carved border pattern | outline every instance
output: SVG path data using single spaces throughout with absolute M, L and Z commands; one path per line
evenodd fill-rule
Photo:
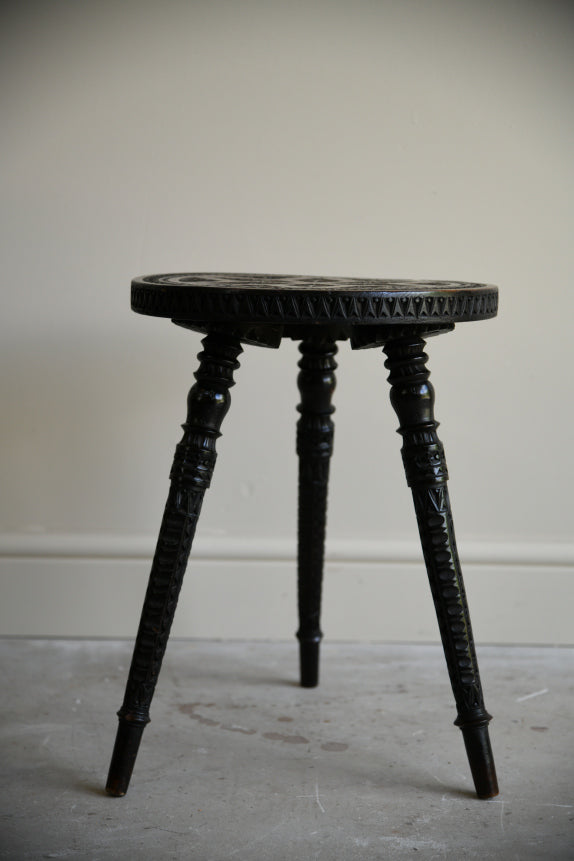
M 381 324 L 390 325 L 420 323 L 448 323 L 484 319 L 496 316 L 498 305 L 498 290 L 492 286 L 461 283 L 457 289 L 437 283 L 422 289 L 406 285 L 402 293 L 398 287 L 392 291 L 382 286 L 352 290 L 342 286 L 334 286 L 331 291 L 314 289 L 312 279 L 307 290 L 293 289 L 288 281 L 283 290 L 273 288 L 254 290 L 247 285 L 241 291 L 228 289 L 223 285 L 210 289 L 189 283 L 166 282 L 163 278 L 134 281 L 132 285 L 132 308 L 139 313 L 202 322 L 230 322 L 284 324 L 322 322 L 356 324 Z

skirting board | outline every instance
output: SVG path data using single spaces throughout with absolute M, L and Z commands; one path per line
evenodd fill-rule
M 23 535 L 0 537 L 0 636 L 102 637 L 133 637 L 136 631 L 153 549 L 153 539 L 115 536 L 59 536 Z M 292 637 L 296 628 L 296 567 L 292 542 L 197 537 L 172 630 L 173 637 L 286 640 Z M 477 643 L 504 643 L 574 645 L 574 623 L 571 609 L 574 590 L 574 545 L 565 544 L 461 544 L 464 575 Z M 407 642 L 438 642 L 438 630 L 420 551 L 415 542 L 339 542 L 327 547 L 322 620 L 325 636 L 332 640 Z

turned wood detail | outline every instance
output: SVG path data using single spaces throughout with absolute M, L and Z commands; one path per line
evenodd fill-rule
M 385 365 L 390 371 L 391 401 L 400 421 L 399 432 L 403 439 L 402 454 L 407 481 L 412 491 L 423 551 L 458 712 L 457 725 L 490 720 L 484 705 L 468 609 L 456 543 L 447 485 L 448 473 L 443 447 L 437 433 L 438 422 L 434 418 L 434 391 L 426 364 L 428 358 L 424 351 L 425 342 L 414 334 L 410 339 L 388 341 L 384 349 L 388 357 Z
M 177 446 L 170 476 L 171 483 L 150 576 L 123 705 L 118 714 L 126 720 L 146 723 L 149 719 L 149 708 L 162 662 L 205 491 L 210 485 L 216 459 L 216 441 L 220 434 L 220 427 L 230 405 L 229 389 L 234 384 L 233 373 L 239 366 L 237 359 L 242 346 L 216 335 L 208 335 L 202 342 L 204 349 L 198 356 L 200 364 L 195 376 L 196 382 L 189 392 L 187 418 L 183 426 L 184 436 Z
M 297 408 L 301 416 L 297 424 L 297 452 L 299 459 L 298 552 L 298 594 L 299 628 L 297 632 L 301 653 L 301 685 L 308 687 L 314 687 L 318 681 L 319 644 L 322 637 L 320 618 L 329 471 L 330 459 L 333 450 L 334 424 L 331 418 L 334 411 L 331 400 L 336 384 L 335 372 L 337 347 L 334 341 L 309 337 L 299 345 L 302 356 L 299 363 L 298 386 L 302 400 Z
M 447 489 L 448 472 L 434 414 L 434 392 L 426 365 L 425 338 L 450 330 L 460 322 L 495 317 L 499 303 L 496 286 L 471 282 L 402 280 L 229 273 L 174 273 L 139 277 L 132 281 L 132 309 L 138 313 L 169 318 L 178 325 L 206 333 L 194 384 L 189 393 L 187 417 L 170 472 L 170 485 L 124 697 L 106 788 L 110 795 L 121 796 L 127 791 L 164 655 L 205 491 L 210 485 L 216 458 L 216 441 L 230 402 L 229 392 L 243 342 L 278 347 L 284 337 L 300 340 L 297 452 L 299 463 L 298 563 L 298 595 L 301 684 L 310 688 L 318 683 L 319 652 L 322 635 L 320 623 L 329 473 L 334 434 L 332 397 L 335 389 L 337 341 L 349 339 L 352 349 L 384 346 L 393 406 L 398 416 L 405 472 L 413 497 L 423 551 L 457 711 L 456 724 L 461 728 L 477 795 L 488 799 L 499 792 L 488 732 L 489 715 L 485 708 Z
M 426 366 L 425 341 L 414 331 L 410 336 L 388 341 L 384 348 L 391 387 L 391 402 L 399 418 L 399 432 L 403 439 L 402 453 L 407 481 L 412 491 L 423 552 L 457 711 L 456 725 L 461 728 L 476 790 L 479 797 L 487 799 L 498 794 L 497 777 L 488 732 L 488 724 L 491 718 L 485 708 L 479 675 L 469 614 L 455 538 L 447 485 L 448 474 L 443 448 L 437 434 L 438 424 L 434 417 L 434 392 Z

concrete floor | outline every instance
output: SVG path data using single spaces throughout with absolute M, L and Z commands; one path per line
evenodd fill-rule
M 441 649 L 435 646 L 324 644 L 321 688 L 307 691 L 296 686 L 296 644 L 174 641 L 170 645 L 128 796 L 112 800 L 102 792 L 131 651 L 130 642 L 0 640 L 2 683 L 0 859 L 196 859 L 200 861 L 285 861 L 377 859 L 574 859 L 574 649 L 488 647 L 478 650 L 487 705 L 496 718 L 490 726 L 502 793 L 496 800 L 480 801 L 473 796 L 461 734 L 452 724 L 455 715 Z

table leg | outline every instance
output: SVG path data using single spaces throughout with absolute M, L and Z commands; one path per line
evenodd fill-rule
M 144 728 L 149 721 L 149 710 L 162 662 L 205 491 L 210 483 L 216 459 L 215 445 L 221 425 L 230 405 L 229 388 L 234 384 L 232 372 L 240 366 L 236 360 L 241 350 L 239 341 L 211 333 L 202 341 L 204 349 L 199 355 L 200 364 L 195 376 L 197 381 L 189 392 L 187 421 L 183 426 L 184 435 L 177 447 L 170 476 L 171 483 L 151 571 L 122 707 L 118 713 L 119 723 L 106 789 L 111 796 L 124 796 L 127 790 Z
M 434 392 L 426 365 L 425 342 L 415 334 L 388 341 L 384 349 L 387 356 L 386 367 L 390 370 L 391 402 L 399 418 L 399 432 L 403 438 L 402 454 L 407 480 L 412 491 L 422 546 L 458 715 L 455 723 L 461 728 L 477 795 L 483 799 L 498 795 L 497 779 L 488 733 L 488 724 L 491 718 L 485 709 L 461 569 L 457 551 L 447 485 L 448 476 L 443 447 L 437 435 L 438 424 L 434 417 Z
M 299 346 L 302 357 L 299 362 L 298 385 L 302 400 L 298 407 L 301 416 L 297 424 L 297 452 L 299 459 L 298 545 L 298 595 L 299 627 L 297 635 L 300 645 L 300 679 L 302 687 L 313 687 L 318 684 L 319 666 L 319 647 L 322 636 L 320 621 L 329 467 L 333 447 L 334 425 L 330 415 L 335 411 L 330 401 L 336 384 L 335 374 L 337 346 L 333 340 L 309 336 Z

